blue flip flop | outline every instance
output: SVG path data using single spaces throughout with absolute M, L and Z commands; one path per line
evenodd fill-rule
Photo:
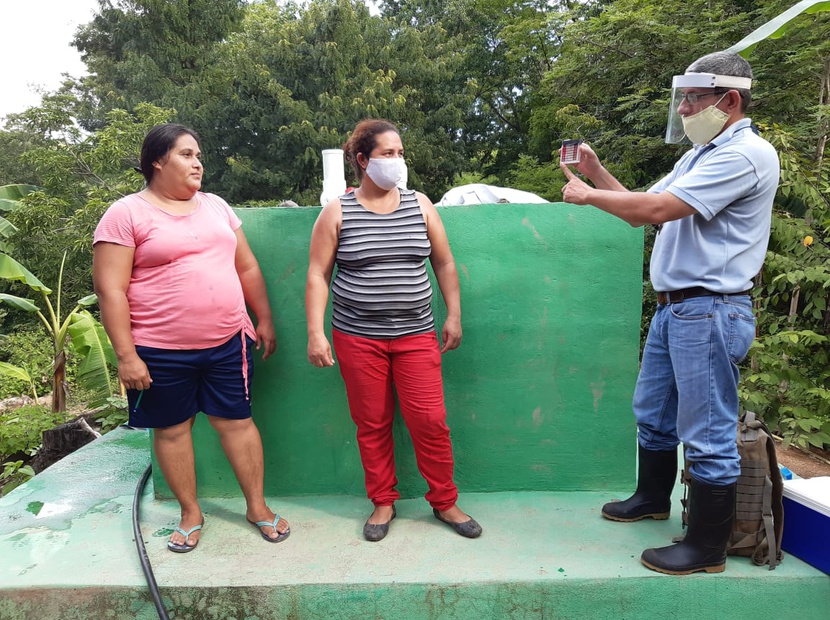
M 187 541 L 192 533 L 201 530 L 204 524 L 204 518 L 203 516 L 201 524 L 195 526 L 187 531 L 178 526 L 174 529 L 185 537 L 184 543 L 180 544 L 173 543 L 172 541 L 168 540 L 167 545 L 168 550 L 177 553 L 186 553 L 195 549 L 199 541 L 198 539 L 194 545 L 188 545 Z
M 284 533 L 278 533 L 277 538 L 272 538 L 260 529 L 262 527 L 272 527 L 275 533 L 277 531 L 276 527 L 280 519 L 280 515 L 275 515 L 273 522 L 265 521 L 261 521 L 255 522 L 248 520 L 250 524 L 257 528 L 263 538 L 267 541 L 273 543 L 283 542 L 290 534 L 290 527 Z

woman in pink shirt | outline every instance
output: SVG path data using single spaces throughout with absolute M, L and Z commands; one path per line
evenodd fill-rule
M 204 519 L 197 497 L 192 430 L 196 414 L 203 411 L 218 434 L 246 499 L 248 521 L 257 527 L 265 540 L 278 543 L 290 535 L 289 523 L 269 510 L 263 495 L 263 453 L 260 435 L 251 417 L 250 390 L 254 346 L 263 349 L 263 361 L 276 350 L 276 339 L 264 278 L 241 228 L 241 221 L 220 197 L 200 192 L 203 169 L 197 133 L 183 125 L 167 124 L 154 127 L 146 136 L 141 151 L 141 169 L 147 187 L 114 203 L 103 216 L 94 234 L 94 282 L 104 325 L 117 355 L 119 377 L 127 389 L 131 426 L 153 429 L 154 452 L 166 481 L 181 506 L 181 521 L 167 543 L 170 550 L 181 554 L 197 547 Z M 256 314 L 257 326 L 252 325 L 245 304 Z

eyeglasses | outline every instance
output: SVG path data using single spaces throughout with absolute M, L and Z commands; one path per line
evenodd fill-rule
M 725 93 L 729 91 L 717 91 L 710 93 L 701 93 L 703 94 L 692 93 L 684 94 L 682 99 L 685 99 L 686 102 L 691 105 L 694 105 L 698 103 L 701 98 L 707 97 L 726 94 Z

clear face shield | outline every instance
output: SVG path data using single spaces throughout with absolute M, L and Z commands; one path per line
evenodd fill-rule
M 720 91 L 727 91 L 731 89 L 737 89 L 750 90 L 752 78 L 719 75 L 707 73 L 687 73 L 683 75 L 677 75 L 673 77 L 670 107 L 665 138 L 667 144 L 691 143 L 684 130 L 682 116 L 678 110 L 683 101 L 687 96 L 687 89 L 693 89 L 697 94 L 688 93 L 688 99 L 698 99 L 689 103 L 697 110 L 701 110 L 710 105 L 715 104 L 718 100 L 713 91 L 708 89 L 716 89 Z M 695 105 L 700 101 L 706 104 L 699 107 Z M 707 89 L 699 92 L 698 89 Z

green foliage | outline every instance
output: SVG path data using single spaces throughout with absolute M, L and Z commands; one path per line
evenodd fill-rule
M 24 183 L 34 185 L 40 185 L 39 174 L 22 160 L 22 155 L 38 145 L 40 141 L 39 136 L 35 133 L 19 130 L 0 129 L 0 185 Z
M 385 116 L 402 127 L 412 186 L 437 199 L 451 185 L 478 181 L 524 189 L 557 201 L 564 180 L 555 158 L 561 139 L 580 137 L 589 141 L 611 173 L 630 189 L 645 189 L 670 170 L 684 148 L 663 144 L 671 77 L 703 54 L 731 46 L 791 7 L 793 0 L 667 0 L 659 4 L 630 0 L 381 0 L 378 18 L 363 0 L 312 0 L 308 2 L 243 2 L 239 0 L 101 0 L 97 16 L 79 32 L 74 43 L 83 53 L 91 75 L 67 82 L 37 107 L 11 117 L 0 135 L 0 183 L 28 183 L 43 188 L 20 199 L 23 208 L 5 214 L 18 231 L 9 238 L 13 256 L 49 283 L 57 282 L 64 248 L 68 250 L 62 290 L 74 300 L 91 289 L 91 233 L 105 207 L 122 195 L 139 189 L 143 180 L 133 171 L 142 137 L 151 125 L 173 119 L 192 126 L 202 134 L 206 165 L 205 188 L 237 204 L 274 204 L 289 198 L 302 205 L 316 205 L 321 187 L 321 149 L 341 146 L 356 121 L 368 116 Z M 828 255 L 827 162 L 830 121 L 830 13 L 824 1 L 812 5 L 817 12 L 788 21 L 783 39 L 754 37 L 751 59 L 755 76 L 750 115 L 781 152 L 782 174 L 767 263 L 757 285 L 759 335 L 740 389 L 744 404 L 757 410 L 789 441 L 827 445 Z M 648 281 L 648 256 L 654 232 L 647 227 L 644 263 L 644 326 L 655 303 Z M 4 299 L 26 309 L 22 283 L 16 281 L 0 291 Z M 15 309 L 1 319 L 9 333 L 24 320 Z
M 300 204 L 317 204 L 322 183 L 321 149 L 341 146 L 358 120 L 368 117 L 385 117 L 405 129 L 404 142 L 410 167 L 410 185 L 436 197 L 449 187 L 453 175 L 467 164 L 463 147 L 452 139 L 461 123 L 463 106 L 470 98 L 463 85 L 457 83 L 458 58 L 454 54 L 453 41 L 437 26 L 421 31 L 395 21 L 372 17 L 364 3 L 351 0 L 315 0 L 300 11 L 297 6 L 251 5 L 240 29 L 223 49 L 208 79 L 221 98 L 210 92 L 196 113 L 202 118 L 224 119 L 207 129 L 199 125 L 210 154 L 218 144 L 228 153 L 223 162 L 209 155 L 209 168 L 217 167 L 209 182 L 220 181 L 225 196 L 236 202 L 264 198 L 291 199 Z
M 48 407 L 39 405 L 28 405 L 0 414 L 0 461 L 2 468 L 0 475 L 0 496 L 30 479 L 35 473 L 31 466 L 25 464 L 28 458 L 35 454 L 41 445 L 43 432 L 67 421 L 66 413 L 54 413 Z M 10 457 L 24 457 L 5 461 Z
M 38 394 L 42 394 L 51 390 L 51 368 L 53 357 L 52 348 L 48 340 L 43 337 L 43 332 L 35 326 L 34 328 L 17 330 L 4 336 L 0 341 L 0 360 L 15 366 L 26 368 L 36 387 Z M 26 381 L 0 374 L 0 399 L 18 396 L 30 392 L 29 385 Z M 68 376 L 73 377 L 73 365 L 70 361 L 68 368 Z
M 91 22 L 80 28 L 73 43 L 80 52 L 92 75 L 87 80 L 99 94 L 109 99 L 115 99 L 118 107 L 132 107 L 143 101 L 160 100 L 176 88 L 184 86 L 213 61 L 212 48 L 232 32 L 242 18 L 244 1 L 238 0 L 189 0 L 185 2 L 172 2 L 168 0 L 99 0 L 100 9 Z
M 132 114 L 119 109 L 108 112 L 103 125 L 93 134 L 83 134 L 76 127 L 79 99 L 73 94 L 63 93 L 46 97 L 41 106 L 13 116 L 10 123 L 13 127 L 40 134 L 40 145 L 27 151 L 23 157 L 41 178 L 41 190 L 29 193 L 20 200 L 21 207 L 6 216 L 19 230 L 10 238 L 16 259 L 49 282 L 57 282 L 62 272 L 63 295 L 78 299 L 91 289 L 92 234 L 105 209 L 116 200 L 141 188 L 144 180 L 133 168 L 137 166 L 141 143 L 146 132 L 154 125 L 168 120 L 174 112 L 145 104 L 138 105 Z
M 760 413 L 772 428 L 788 442 L 803 446 L 830 447 L 830 296 L 830 183 L 817 177 L 816 166 L 793 147 L 793 136 L 774 126 L 767 135 L 779 150 L 782 173 L 777 209 L 773 217 L 770 244 L 766 260 L 755 294 L 758 312 L 759 334 L 750 352 L 751 366 L 744 371 L 741 386 L 741 397 L 746 407 Z M 782 208 L 795 203 L 805 217 L 797 217 Z
M 28 480 L 36 474 L 31 466 L 25 465 L 23 460 L 9 461 L 2 463 L 3 468 L 0 474 L 0 496 L 4 495 L 10 491 Z
M 22 460 L 18 461 L 2 463 L 4 467 L 0 478 L 8 478 L 18 473 L 28 477 L 34 476 L 34 470 L 29 466 L 24 466 Z
M 757 44 L 766 39 L 777 39 L 783 36 L 791 27 L 791 21 L 802 14 L 812 14 L 830 10 L 830 3 L 826 0 L 802 0 L 755 30 L 731 47 L 728 51 L 738 53 L 747 58 Z
M 26 195 L 38 189 L 35 186 L 22 184 L 0 185 L 0 210 L 5 211 L 13 210 L 19 208 L 19 201 Z
M 65 365 L 67 345 L 76 346 L 81 364 L 77 378 L 85 388 L 105 398 L 114 392 L 108 364 L 112 363 L 109 343 L 96 321 L 83 309 L 95 303 L 94 296 L 84 296 L 92 288 L 91 267 L 92 233 L 105 209 L 114 201 L 141 188 L 143 178 L 134 170 L 143 137 L 151 126 L 168 120 L 173 111 L 139 103 L 132 114 L 122 110 L 112 110 L 106 116 L 106 124 L 93 134 L 82 134 L 75 125 L 82 102 L 72 93 L 66 91 L 44 98 L 43 104 L 11 118 L 10 124 L 18 130 L 40 135 L 39 144 L 22 156 L 39 173 L 43 186 L 40 191 L 30 191 L 16 201 L 21 205 L 8 216 L 18 229 L 12 237 L 17 261 L 7 254 L 0 254 L 0 276 L 9 292 L 0 292 L 0 302 L 30 314 L 45 328 L 53 346 L 52 378 L 53 405 L 57 410 L 65 407 Z M 48 281 L 58 283 L 56 296 L 31 272 L 20 264 L 19 259 L 28 263 Z M 74 308 L 65 314 L 61 304 L 61 296 L 79 299 Z M 14 293 L 27 289 L 38 293 L 40 304 Z M 9 317 L 17 323 L 23 322 L 18 313 Z M 57 248 L 67 248 L 62 254 Z
M 0 362 L 0 375 L 10 378 L 19 382 L 25 382 L 30 389 L 36 405 L 38 402 L 38 396 L 36 382 L 26 364 L 22 367 L 17 366 L 4 362 Z
M 291 3 L 250 3 L 241 13 L 240 2 L 207 0 L 175 4 L 158 0 L 121 0 L 109 3 L 75 41 L 93 72 L 79 87 L 101 102 L 103 110 L 123 107 L 133 111 L 142 101 L 177 110 L 175 118 L 200 132 L 206 168 L 205 186 L 235 204 L 265 199 L 274 202 L 289 199 L 305 205 L 318 203 L 322 182 L 321 149 L 341 146 L 357 121 L 370 116 L 384 116 L 404 128 L 412 186 L 437 196 L 448 188 L 455 174 L 467 167 L 466 147 L 456 139 L 472 100 L 454 38 L 438 25 L 416 28 L 393 18 L 373 18 L 366 4 L 358 0 L 316 0 L 302 5 Z
M 633 189 L 649 185 L 669 171 L 683 150 L 663 143 L 671 78 L 705 52 L 726 48 L 749 19 L 735 3 L 722 1 L 672 0 L 657 5 L 636 0 L 618 0 L 611 3 L 596 2 L 578 3 L 563 18 L 561 55 L 539 83 L 530 119 L 530 147 L 541 162 L 550 161 L 563 139 L 581 137 L 588 140 L 611 172 L 626 186 Z
M 0 186 L 0 211 L 12 211 L 20 207 L 20 199 L 30 193 L 37 190 L 35 186 L 19 184 L 8 185 Z M 12 245 L 6 240 L 18 230 L 11 222 L 0 215 L 0 251 L 5 252 L 9 252 L 13 250 Z
M 799 154 L 799 164 L 809 164 L 807 168 L 814 176 L 822 176 L 822 160 L 826 160 L 828 127 L 827 109 L 830 102 L 830 39 L 826 36 L 830 28 L 830 11 L 808 17 L 802 17 L 791 22 L 786 38 L 764 41 L 756 47 L 750 60 L 754 71 L 753 99 L 763 114 L 753 113 L 755 120 L 777 125 L 787 134 L 780 137 L 784 148 L 792 154 Z M 764 10 L 763 17 L 769 17 L 790 6 L 791 2 L 773 2 Z M 792 211 L 791 205 L 781 205 Z M 790 170 L 781 170 L 787 175 Z
M 497 184 L 507 184 L 516 174 L 516 165 L 520 156 L 530 154 L 543 164 L 551 159 L 552 146 L 548 141 L 543 152 L 528 151 L 533 115 L 539 103 L 539 87 L 547 73 L 555 67 L 562 51 L 562 31 L 572 3 L 555 0 L 459 0 L 441 1 L 383 0 L 381 10 L 391 18 L 422 29 L 438 26 L 448 33 L 460 53 L 461 61 L 455 88 L 464 88 L 473 98 L 470 106 L 463 110 L 462 121 L 455 130 L 481 168 L 481 175 L 496 177 Z M 519 187 L 533 192 L 530 187 Z
M 564 178 L 557 164 L 549 162 L 541 165 L 536 158 L 525 155 L 520 155 L 518 160 L 507 180 L 508 186 L 518 188 L 535 193 L 540 196 L 551 201 L 561 200 L 561 189 L 564 184 Z
M 21 454 L 31 455 L 36 452 L 42 441 L 42 432 L 67 421 L 67 414 L 63 412 L 52 412 L 47 406 L 33 405 L 28 405 L 0 414 L 0 460 L 15 455 Z
M 54 411 L 64 411 L 66 406 L 66 352 L 69 344 L 81 358 L 78 377 L 86 388 L 99 392 L 102 399 L 113 394 L 109 365 L 116 360 L 111 345 L 102 326 L 84 309 L 97 303 L 97 297 L 93 295 L 86 296 L 77 301 L 73 309 L 63 316 L 61 305 L 63 262 L 58 277 L 57 293 L 54 305 L 49 295 L 53 292 L 15 260 L 6 254 L 0 254 L 0 278 L 9 281 L 21 282 L 40 295 L 44 310 L 40 309 L 32 300 L 6 294 L 0 294 L 0 302 L 33 314 L 39 319 L 51 341 L 54 356 L 52 370 L 52 406 Z M 71 332 L 74 340 L 68 339 Z
M 108 432 L 119 426 L 127 423 L 129 418 L 128 405 L 126 397 L 120 396 L 113 396 L 106 399 L 106 406 L 97 414 L 95 419 L 96 423 L 100 425 L 102 434 Z
M 71 347 L 78 360 L 76 381 L 91 395 L 87 406 L 96 407 L 105 402 L 109 402 L 118 387 L 117 380 L 114 380 L 112 370 L 117 367 L 117 358 L 102 324 L 95 319 L 88 310 L 80 310 L 69 316 L 68 332 L 71 338 Z

